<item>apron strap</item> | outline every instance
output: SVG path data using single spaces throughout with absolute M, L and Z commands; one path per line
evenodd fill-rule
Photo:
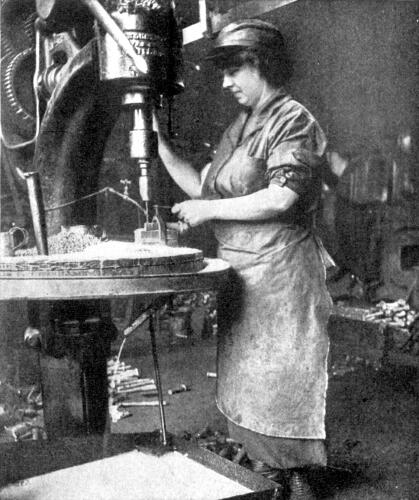
M 336 263 L 332 257 L 326 249 L 320 237 L 316 232 L 312 231 L 312 234 L 316 243 L 318 247 L 321 259 L 326 269 L 328 269 L 332 267 L 336 267 Z

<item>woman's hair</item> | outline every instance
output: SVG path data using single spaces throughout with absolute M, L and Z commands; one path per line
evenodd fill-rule
M 268 83 L 274 87 L 279 87 L 288 81 L 291 75 L 291 60 L 282 40 L 273 46 L 257 45 L 250 47 L 226 47 L 213 61 L 216 67 L 222 70 L 235 67 L 236 68 L 248 64 L 258 69 L 261 75 Z

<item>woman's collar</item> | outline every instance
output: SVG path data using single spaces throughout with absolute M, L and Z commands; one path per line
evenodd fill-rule
M 251 134 L 263 127 L 267 119 L 273 110 L 273 104 L 282 100 L 286 97 L 291 98 L 284 88 L 280 87 L 264 99 L 260 104 L 253 112 L 249 109 L 242 111 L 237 120 L 235 129 L 232 135 L 236 140 L 239 138 L 239 142 L 243 142 L 243 140 Z M 244 135 L 242 132 L 245 130 Z
M 254 118 L 258 121 L 265 118 L 265 116 L 270 110 L 272 104 L 278 100 L 282 99 L 284 97 L 288 95 L 284 87 L 280 87 L 275 89 L 267 95 L 251 113 L 250 118 Z

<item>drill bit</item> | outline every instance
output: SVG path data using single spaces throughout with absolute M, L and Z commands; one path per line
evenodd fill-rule
M 145 201 L 145 209 L 146 223 L 149 223 L 150 221 L 150 203 L 149 201 Z

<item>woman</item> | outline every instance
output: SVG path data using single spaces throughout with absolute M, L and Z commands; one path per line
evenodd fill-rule
M 325 136 L 313 116 L 286 93 L 282 85 L 288 69 L 281 35 L 275 25 L 252 19 L 230 24 L 219 33 L 209 57 L 223 73 L 223 88 L 231 92 L 244 109 L 224 134 L 213 161 L 201 176 L 191 165 L 176 155 L 166 138 L 159 131 L 159 155 L 175 182 L 193 199 L 175 205 L 172 210 L 183 223 L 193 226 L 212 221 L 219 248 L 219 256 L 232 264 L 232 277 L 220 298 L 217 397 L 218 407 L 227 418 L 231 437 L 243 444 L 256 471 L 288 469 L 293 498 L 312 498 L 302 472 L 307 466 L 326 465 L 324 416 L 327 381 L 326 365 L 328 349 L 326 327 L 331 303 L 325 284 L 325 269 L 321 243 L 312 233 L 312 220 L 321 188 L 321 165 L 324 160 L 326 144 Z

